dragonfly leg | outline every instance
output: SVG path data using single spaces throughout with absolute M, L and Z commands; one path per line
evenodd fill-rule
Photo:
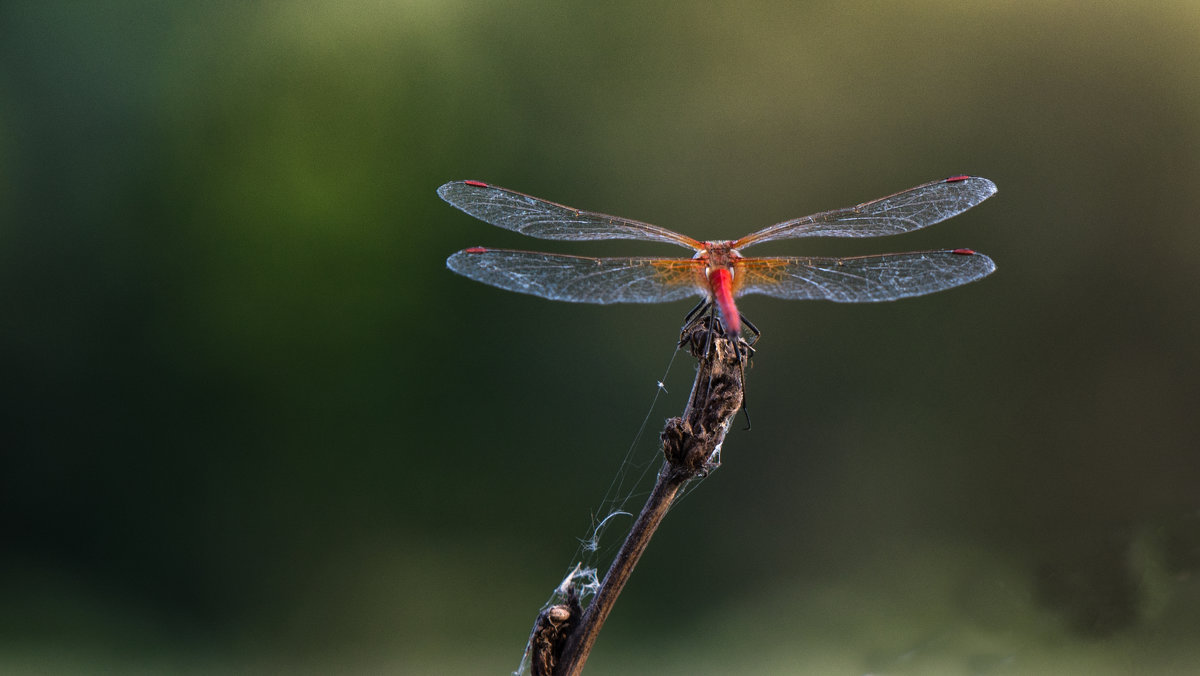
M 748 410 L 748 406 L 746 388 L 745 373 L 744 362 L 739 359 L 739 369 L 741 377 L 742 393 L 742 399 L 741 406 L 746 422 L 745 431 L 750 431 L 752 426 Z
M 751 347 L 756 344 L 761 335 L 761 331 L 743 314 L 739 313 L 741 321 L 753 335 L 751 340 L 747 342 L 747 347 Z
M 712 307 L 711 301 L 707 299 L 703 299 L 686 314 L 680 332 L 679 346 L 682 347 L 689 339 L 687 336 L 690 328 L 700 321 L 704 321 L 702 315 Z M 707 355 L 707 347 L 705 353 Z
M 716 306 L 710 303 L 709 308 L 710 311 L 707 320 L 707 327 L 705 333 L 706 337 L 705 346 L 703 353 L 705 360 L 713 360 L 712 352 L 713 336 L 716 331 L 723 329 L 717 316 Z M 714 372 L 710 369 L 708 380 L 706 384 L 706 392 L 711 392 Z
M 716 329 L 717 320 L 715 309 L 710 304 L 710 312 L 707 319 L 707 324 L 705 348 L 703 353 L 706 358 L 711 354 L 712 340 L 713 333 Z
M 707 298 L 703 298 L 685 315 L 683 327 L 685 328 L 697 317 L 710 307 L 712 301 Z
M 679 343 L 680 347 L 695 339 L 697 332 L 702 331 L 704 335 L 704 347 L 700 354 L 706 357 L 710 355 L 712 350 L 713 336 L 716 332 L 724 335 L 724 327 L 717 314 L 716 306 L 709 300 L 703 300 L 685 315 L 685 320 L 681 330 Z M 699 328 L 702 323 L 704 328 Z

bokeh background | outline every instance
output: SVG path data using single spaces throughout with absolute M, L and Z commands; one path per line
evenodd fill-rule
M 796 241 L 762 247 L 761 253 L 859 253 L 968 246 L 993 256 L 999 271 L 982 282 L 930 297 L 868 307 L 745 298 L 741 308 L 764 332 L 749 378 L 754 430 L 729 435 L 722 467 L 672 512 L 603 631 L 588 674 L 1183 674 L 1200 665 L 1200 350 L 1200 4 L 1193 2 L 809 2 L 805 3 L 385 2 L 342 0 L 298 3 L 6 2 L 0 7 L 0 665 L 2 673 L 505 673 L 515 668 L 534 615 L 561 577 L 644 417 L 687 306 L 585 306 L 554 303 L 474 284 L 445 270 L 445 256 L 468 245 L 511 246 L 585 254 L 680 253 L 651 243 L 538 243 L 475 221 L 437 200 L 435 188 L 449 179 L 481 179 L 575 206 L 646 220 L 704 238 L 722 238 L 962 172 L 991 177 L 1000 194 L 953 221 L 894 240 Z M 634 457 L 654 463 L 656 430 L 682 408 L 693 366 L 678 359 Z

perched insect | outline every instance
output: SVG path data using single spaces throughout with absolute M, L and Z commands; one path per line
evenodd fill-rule
M 489 224 L 541 239 L 578 240 L 631 239 L 675 244 L 695 252 L 691 258 L 637 257 L 597 258 L 527 251 L 470 247 L 448 257 L 448 268 L 471 279 L 509 290 L 561 301 L 596 303 L 657 303 L 698 295 L 704 298 L 688 318 L 715 304 L 727 335 L 736 341 L 744 322 L 757 335 L 758 331 L 739 314 L 734 298 L 757 293 L 784 299 L 823 299 L 838 302 L 879 302 L 932 293 L 977 280 L 995 271 L 992 259 L 966 248 L 847 257 L 744 257 L 740 250 L 767 241 L 805 237 L 872 237 L 910 232 L 942 221 L 971 208 L 996 192 L 995 184 L 984 178 L 957 175 L 858 205 L 785 221 L 731 241 L 701 241 L 652 224 L 573 208 L 477 181 L 454 181 L 441 186 L 437 192 L 447 203 Z

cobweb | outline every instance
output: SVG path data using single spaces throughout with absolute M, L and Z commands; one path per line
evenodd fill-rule
M 579 538 L 562 580 L 539 609 L 539 615 L 553 606 L 567 603 L 569 592 L 573 589 L 584 608 L 599 589 L 603 571 L 607 569 L 620 547 L 644 501 L 653 487 L 653 480 L 663 461 L 661 449 L 657 443 L 644 442 L 645 433 L 651 419 L 659 415 L 655 410 L 663 396 L 669 394 L 666 384 L 675 360 L 680 351 L 678 347 L 672 354 L 661 378 L 656 381 L 647 412 L 598 505 L 592 511 L 591 522 L 584 536 Z M 522 659 L 513 676 L 529 674 L 532 643 L 527 641 Z M 700 482 L 692 481 L 681 493 L 675 505 Z M 711 460 L 719 465 L 719 448 Z

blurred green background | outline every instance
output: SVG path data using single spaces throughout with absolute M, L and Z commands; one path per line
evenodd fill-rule
M 993 256 L 999 272 L 979 283 L 930 297 L 865 307 L 746 298 L 741 308 L 764 332 L 749 380 L 755 429 L 730 433 L 722 467 L 671 514 L 600 637 L 588 674 L 1188 674 L 1200 658 L 1200 359 L 1200 3 L 913 3 L 351 2 L 292 3 L 10 2 L 0 7 L 0 665 L 3 673 L 505 673 L 515 668 L 534 616 L 564 572 L 649 405 L 687 305 L 598 307 L 554 303 L 474 284 L 445 270 L 445 256 L 468 245 L 491 245 L 600 255 L 680 252 L 649 243 L 540 243 L 475 221 L 440 202 L 434 189 L 450 179 L 478 178 L 568 204 L 657 223 L 702 238 L 722 238 L 962 172 L 994 179 L 1000 194 L 953 221 L 895 240 L 781 242 L 760 253 L 861 253 L 969 246 Z M 680 358 L 635 455 L 652 463 L 661 421 L 682 409 L 693 366 Z

